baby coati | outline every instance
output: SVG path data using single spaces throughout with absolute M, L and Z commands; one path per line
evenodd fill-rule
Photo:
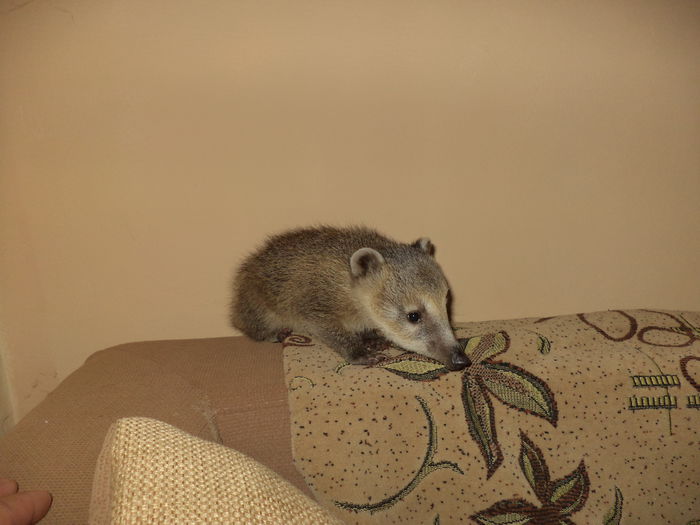
M 349 362 L 355 364 L 375 364 L 382 356 L 376 354 L 377 342 L 386 340 L 399 347 L 436 359 L 452 370 L 461 370 L 470 363 L 451 328 L 448 312 L 449 288 L 442 271 L 433 256 L 433 246 L 428 238 L 421 238 L 410 245 L 396 242 L 370 229 L 360 227 L 346 228 L 320 227 L 293 230 L 270 238 L 263 246 L 244 261 L 235 276 L 231 315 L 231 324 L 254 340 L 278 340 L 279 336 L 292 330 L 312 335 L 341 354 Z

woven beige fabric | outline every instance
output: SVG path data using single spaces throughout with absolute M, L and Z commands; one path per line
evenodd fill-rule
M 232 449 L 194 437 L 162 422 L 146 418 L 126 418 L 118 420 L 110 429 L 97 462 L 90 509 L 90 524 L 192 524 L 196 523 L 219 524 L 336 524 L 340 523 L 304 494 L 270 470 L 248 457 Z

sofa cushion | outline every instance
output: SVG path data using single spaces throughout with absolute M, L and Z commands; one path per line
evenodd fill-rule
M 98 460 L 94 479 L 89 520 L 90 525 L 204 523 L 267 525 L 279 523 L 305 525 L 311 524 L 336 525 L 340 523 L 307 496 L 275 473 L 252 459 L 234 450 L 212 442 L 196 438 L 162 422 L 146 418 L 123 418 L 113 424 L 108 433 Z

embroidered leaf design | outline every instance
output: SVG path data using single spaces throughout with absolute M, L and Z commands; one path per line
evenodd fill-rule
M 540 353 L 545 355 L 550 353 L 551 349 L 551 343 L 548 338 L 545 337 L 541 335 L 538 335 L 538 349 Z
M 558 413 L 554 395 L 547 385 L 539 378 L 514 365 L 505 362 L 493 361 L 494 357 L 507 351 L 510 346 L 510 338 L 505 331 L 458 339 L 471 363 L 462 373 L 462 399 L 469 432 L 485 459 L 487 468 L 487 479 L 491 477 L 504 459 L 497 439 L 494 412 L 491 396 L 495 397 L 507 406 L 542 418 L 550 422 L 553 426 L 557 425 Z M 449 372 L 446 367 L 433 359 L 413 353 L 408 352 L 375 364 L 373 368 L 382 368 L 403 378 L 415 381 L 431 381 Z
M 345 361 L 343 361 L 335 367 L 334 372 L 339 374 L 343 369 L 349 366 L 352 366 L 349 362 Z
M 521 449 L 519 461 L 525 477 L 543 506 L 538 507 L 523 499 L 503 500 L 484 511 L 475 514 L 470 518 L 482 524 L 521 523 L 529 523 L 541 525 L 551 525 L 558 524 L 573 525 L 570 515 L 585 506 L 589 491 L 589 482 L 583 460 L 575 471 L 562 479 L 551 482 L 548 468 L 541 450 L 521 431 Z
M 476 521 L 485 525 L 523 525 L 528 523 L 531 521 L 529 516 L 519 513 L 506 513 L 488 517 L 484 516 L 475 516 Z
M 297 390 L 303 386 L 299 384 L 301 381 L 305 381 L 307 383 L 312 387 L 316 386 L 314 382 L 309 378 L 305 376 L 295 376 L 290 380 L 290 384 L 289 389 L 292 391 Z M 296 381 L 294 380 L 298 380 L 296 385 L 292 384 Z
M 487 362 L 482 364 L 484 371 L 481 375 L 485 386 L 493 395 L 506 405 L 528 413 L 544 418 L 556 427 L 558 418 L 558 413 L 554 395 L 546 384 L 537 377 L 514 365 L 502 362 Z
M 604 520 L 604 525 L 619 525 L 622 515 L 623 497 L 621 492 L 619 488 L 615 486 L 615 502 L 612 508 L 606 514 Z
M 499 502 L 487 509 L 470 516 L 471 519 L 483 525 L 523 525 L 531 522 L 532 518 L 538 510 L 537 508 L 526 501 L 521 499 L 515 499 L 511 500 L 506 500 Z
M 464 345 L 466 355 L 471 359 L 472 363 L 477 363 L 490 358 L 507 351 L 510 343 L 510 339 L 506 332 L 500 332 L 492 333 L 481 336 L 476 336 L 460 340 Z
M 416 354 L 409 353 L 400 355 L 395 358 L 385 360 L 376 366 L 378 368 L 383 368 L 404 378 L 417 381 L 426 381 L 433 380 L 448 372 L 447 368 L 442 364 L 436 361 Z
M 519 462 L 523 473 L 526 479 L 538 498 L 542 503 L 546 503 L 549 497 L 550 478 L 550 474 L 541 450 L 521 431 L 520 435 L 521 439 L 521 448 Z
M 578 511 L 583 507 L 587 499 L 589 491 L 589 482 L 585 466 L 582 460 L 575 471 L 569 475 L 553 483 L 550 499 L 551 503 L 558 509 L 561 514 L 568 515 Z
M 478 445 L 487 464 L 487 479 L 491 477 L 503 460 L 503 456 L 496 435 L 493 406 L 478 378 L 464 373 L 463 378 L 462 398 L 468 425 L 469 432 Z

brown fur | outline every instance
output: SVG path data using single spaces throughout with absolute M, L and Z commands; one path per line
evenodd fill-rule
M 370 229 L 357 227 L 345 228 L 320 227 L 293 230 L 270 238 L 264 245 L 245 260 L 236 274 L 231 312 L 231 324 L 255 340 L 275 340 L 279 334 L 291 329 L 312 334 L 337 351 L 351 363 L 366 363 L 375 361 L 376 338 L 385 338 L 397 345 L 436 358 L 450 366 L 458 344 L 451 332 L 445 302 L 449 287 L 440 268 L 432 256 L 433 246 L 425 237 L 412 244 L 398 243 Z M 422 318 L 416 326 L 406 319 L 409 310 L 421 312 Z

